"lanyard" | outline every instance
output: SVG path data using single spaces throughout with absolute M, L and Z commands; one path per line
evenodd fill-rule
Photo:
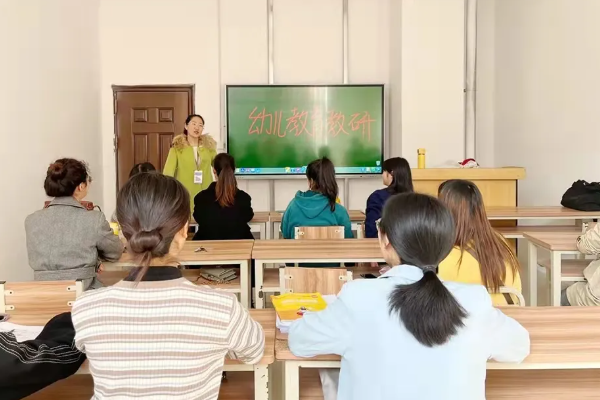
M 195 159 L 196 169 L 198 172 L 200 169 L 201 160 L 200 153 L 200 146 L 196 146 L 196 151 L 194 155 Z M 192 149 L 193 151 L 193 148 Z

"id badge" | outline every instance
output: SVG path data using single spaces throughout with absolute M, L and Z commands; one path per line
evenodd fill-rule
M 202 184 L 203 178 L 203 172 L 201 171 L 194 171 L 194 184 Z

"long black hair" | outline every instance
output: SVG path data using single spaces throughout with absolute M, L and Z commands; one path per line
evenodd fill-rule
M 414 192 L 413 186 L 411 169 L 407 160 L 401 157 L 393 157 L 395 158 L 390 158 L 384 161 L 381 168 L 392 176 L 392 182 L 387 190 L 393 194 L 397 194 L 409 192 Z
M 234 173 L 236 167 L 234 158 L 230 155 L 225 153 L 220 153 L 215 158 L 212 163 L 214 169 L 218 178 L 216 184 L 216 197 L 217 201 L 221 207 L 229 207 L 233 206 L 237 189 L 237 182 Z
M 454 244 L 455 226 L 451 213 L 439 200 L 427 195 L 415 193 L 404 193 L 390 198 L 385 205 L 379 228 L 381 234 L 385 235 L 403 264 L 415 266 L 423 270 L 424 274 L 419 281 L 406 285 L 398 285 L 389 296 L 389 313 L 398 315 L 405 328 L 424 346 L 431 347 L 444 344 L 464 325 L 463 320 L 467 314 L 450 292 L 439 279 L 436 274 L 438 264 L 448 255 Z
M 335 175 L 335 168 L 333 163 L 326 157 L 308 163 L 306 175 L 311 185 L 310 189 L 320 193 L 327 197 L 332 212 L 334 211 L 338 194 L 338 187 Z
M 152 172 L 156 171 L 156 169 L 152 163 L 146 162 L 142 162 L 144 163 L 139 163 L 134 166 L 131 170 L 129 175 L 129 179 L 136 175 L 142 173 Z

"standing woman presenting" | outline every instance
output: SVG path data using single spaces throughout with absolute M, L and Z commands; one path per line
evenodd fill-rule
M 203 117 L 197 114 L 192 114 L 187 117 L 183 134 L 176 136 L 173 140 L 163 171 L 164 175 L 175 177 L 189 191 L 191 202 L 190 206 L 193 208 L 193 199 L 199 192 L 207 188 L 213 181 L 213 177 L 211 172 L 213 159 L 216 157 L 216 143 L 214 139 L 208 135 L 203 135 L 204 125 L 204 121 Z

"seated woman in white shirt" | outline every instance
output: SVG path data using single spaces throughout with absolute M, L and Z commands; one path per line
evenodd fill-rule
M 490 358 L 500 362 L 521 362 L 530 352 L 529 334 L 520 324 L 493 307 L 489 294 L 484 286 L 439 281 L 435 269 L 452 249 L 454 241 L 454 224 L 449 210 L 436 199 L 423 194 L 407 193 L 391 197 L 386 204 L 378 229 L 381 250 L 388 265 L 397 265 L 378 279 L 353 281 L 344 286 L 337 299 L 322 312 L 307 314 L 292 325 L 289 336 L 289 348 L 298 357 L 311 357 L 324 354 L 337 354 L 342 356 L 338 398 L 346 400 L 485 400 L 486 363 Z

